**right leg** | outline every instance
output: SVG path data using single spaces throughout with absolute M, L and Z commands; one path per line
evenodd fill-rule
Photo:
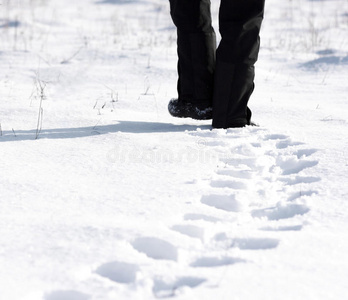
M 263 17 L 265 0 L 221 0 L 219 20 L 222 39 L 217 50 L 214 91 L 213 110 L 213 127 L 218 128 L 241 127 L 246 125 L 250 125 L 251 112 L 247 105 L 254 88 L 254 65 L 258 58 L 259 46 L 259 33 Z
M 215 49 L 216 47 L 215 34 L 211 24 L 210 0 L 169 0 L 170 4 L 171 16 L 177 29 L 178 73 L 178 94 L 179 100 L 195 104 L 208 103 L 211 107 L 213 88 L 213 76 L 215 64 Z

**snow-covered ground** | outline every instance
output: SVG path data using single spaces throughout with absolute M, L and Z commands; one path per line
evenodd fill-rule
M 257 65 L 257 87 L 250 104 L 259 127 L 211 131 L 210 122 L 171 118 L 166 111 L 169 99 L 176 96 L 176 33 L 169 17 L 168 0 L 2 0 L 0 9 L 0 300 L 23 300 L 150 299 L 172 297 L 180 299 L 348 299 L 348 2 L 344 0 L 267 0 L 262 35 L 262 47 Z M 219 1 L 212 0 L 215 28 Z

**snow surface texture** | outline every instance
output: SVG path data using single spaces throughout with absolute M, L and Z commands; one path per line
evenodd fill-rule
M 0 300 L 25 300 L 150 299 L 172 297 L 179 299 L 348 299 L 348 118 L 348 2 L 344 0 L 267 0 L 266 15 L 262 30 L 262 47 L 257 65 L 256 89 L 250 104 L 259 127 L 211 131 L 210 122 L 170 118 L 166 104 L 176 93 L 176 33 L 169 17 L 169 6 L 166 0 L 33 0 L 9 1 L 0 3 L 0 260 Z M 212 6 L 216 28 L 219 1 L 213 1 Z

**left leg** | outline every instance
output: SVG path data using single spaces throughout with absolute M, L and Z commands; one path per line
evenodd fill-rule
M 215 37 L 215 33 L 212 27 L 210 7 L 210 0 L 170 0 L 171 17 L 177 29 L 178 75 L 178 98 L 171 101 L 169 105 L 169 111 L 173 116 L 201 118 L 199 115 L 195 116 L 196 107 L 210 107 L 211 111 L 213 88 L 213 75 L 215 64 L 215 50 L 216 46 Z

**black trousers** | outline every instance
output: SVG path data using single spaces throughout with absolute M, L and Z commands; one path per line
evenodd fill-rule
M 212 24 L 210 8 L 210 0 L 170 0 L 171 17 L 177 29 L 178 59 L 178 94 L 180 99 L 194 103 L 213 103 L 213 128 L 226 128 L 245 124 L 250 124 L 251 112 L 247 105 L 254 88 L 254 65 L 258 57 L 260 40 L 259 35 L 261 25 L 263 18 L 265 0 L 220 0 L 219 21 L 219 28 L 222 40 L 216 50 L 216 37 Z

